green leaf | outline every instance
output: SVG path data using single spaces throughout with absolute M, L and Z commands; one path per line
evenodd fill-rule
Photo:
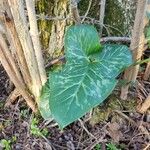
M 42 88 L 42 92 L 40 93 L 42 93 L 40 97 L 40 100 L 38 104 L 39 109 L 41 114 L 43 118 L 47 120 L 52 118 L 50 109 L 49 104 L 50 90 L 49 84 L 47 82 L 46 85 Z
M 50 108 L 53 116 L 60 126 L 62 128 L 79 118 L 83 116 L 85 113 L 89 111 L 94 107 L 98 105 L 105 100 L 114 88 L 117 82 L 115 78 L 121 71 L 124 68 L 128 66 L 132 63 L 131 54 L 126 46 L 110 45 L 105 45 L 102 53 L 97 54 L 97 62 L 91 62 L 87 61 L 85 64 L 78 63 L 78 59 L 76 57 L 76 63 L 67 63 L 64 69 L 59 73 L 50 73 L 49 79 L 51 87 L 50 96 L 51 94 L 50 101 Z
M 90 64 L 88 65 L 83 65 L 77 64 L 67 65 L 61 73 L 51 73 L 49 78 L 51 86 L 51 89 L 50 94 L 51 92 L 50 107 L 51 111 L 54 118 L 59 124 L 61 128 L 62 128 L 74 121 L 82 116 L 92 108 L 96 106 L 104 100 L 110 94 L 112 90 L 115 86 L 117 81 L 114 79 L 108 79 L 104 77 L 103 77 L 98 73 L 102 71 L 98 69 L 97 68 L 97 63 Z
M 96 30 L 93 26 L 87 25 L 78 25 L 74 26 L 71 26 L 67 31 L 65 37 L 65 44 L 66 58 L 68 62 L 75 62 L 76 64 L 76 59 L 80 62 L 87 61 L 89 55 L 94 54 L 92 53 L 100 52 L 100 51 L 102 47 L 100 44 L 100 41 L 99 36 Z
M 150 27 L 149 25 L 146 29 L 146 33 L 145 36 L 148 42 L 148 46 L 150 47 Z
M 49 108 L 45 109 L 45 112 L 50 110 L 52 116 L 58 123 L 61 128 L 63 128 L 77 119 L 83 116 L 87 112 L 104 101 L 113 90 L 117 82 L 116 77 L 122 70 L 131 65 L 132 61 L 131 54 L 127 46 L 119 45 L 104 45 L 103 49 L 99 42 L 98 34 L 94 28 L 88 25 L 76 25 L 78 26 L 73 26 L 69 28 L 65 36 L 65 48 L 66 60 L 67 62 L 64 68 L 59 72 L 50 72 L 49 77 L 49 84 L 50 88 L 49 93 Z M 47 105 L 48 98 L 45 99 L 46 107 Z
M 146 14 L 148 19 L 150 19 L 150 11 L 147 11 Z

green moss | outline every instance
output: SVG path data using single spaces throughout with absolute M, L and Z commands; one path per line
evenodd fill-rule
M 40 37 L 42 45 L 44 49 L 48 48 L 50 35 L 51 31 L 52 23 L 53 22 L 48 20 L 42 19 L 44 20 L 39 19 L 41 20 L 38 20 L 38 26 L 40 33 Z M 50 15 L 51 17 L 52 11 L 51 13 L 52 7 L 49 6 L 53 6 L 52 3 L 52 1 L 50 0 L 39 0 L 41 1 L 37 1 L 36 8 L 37 14 L 45 16 L 46 15 Z
M 110 110 L 106 108 L 102 107 L 104 108 L 102 109 L 101 105 L 100 107 L 95 108 L 93 112 L 92 118 L 90 120 L 90 124 L 93 125 L 98 124 L 96 123 L 107 121 L 110 113 Z
M 121 110 L 131 111 L 135 111 L 136 105 L 137 107 L 136 100 L 134 99 L 130 99 L 126 101 L 121 100 L 116 97 L 116 96 L 112 94 L 108 99 L 109 100 L 106 100 L 105 104 L 102 105 L 97 107 L 93 110 L 93 115 L 90 121 L 90 124 L 93 125 L 101 122 L 108 121 L 108 118 L 111 117 L 111 121 L 114 122 L 116 121 L 121 123 L 124 122 L 124 119 L 123 119 L 119 116 L 115 114 L 114 116 L 113 112 L 114 110 L 118 110 L 123 111 Z

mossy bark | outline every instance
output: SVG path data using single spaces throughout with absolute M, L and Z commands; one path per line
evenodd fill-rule
M 69 13 L 69 4 L 68 0 L 38 0 L 36 6 L 38 16 L 39 15 L 48 16 L 48 18 L 55 18 L 57 19 L 53 20 L 54 19 L 50 20 L 42 19 L 44 20 L 39 19 L 38 22 L 39 29 L 40 33 L 41 42 L 44 50 L 45 48 L 49 54 L 52 56 L 57 50 L 61 51 L 63 47 L 63 40 L 65 28 L 67 24 L 67 20 L 63 19 L 62 20 L 56 18 L 59 18 L 66 18 Z

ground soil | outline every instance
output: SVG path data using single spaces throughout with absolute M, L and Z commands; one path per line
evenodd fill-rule
M 47 122 L 42 119 L 40 115 L 34 115 L 24 102 L 21 97 L 12 105 L 8 108 L 4 108 L 5 101 L 10 93 L 9 80 L 6 73 L 0 64 L 0 139 L 10 140 L 10 145 L 13 150 L 50 150 L 51 148 L 55 150 L 74 150 L 76 149 L 81 150 L 85 149 L 88 150 L 92 149 L 97 150 L 115 150 L 119 149 L 124 150 L 146 150 L 150 149 L 150 117 L 148 113 L 142 115 L 137 112 L 135 108 L 144 100 L 150 88 L 150 82 L 146 82 L 139 80 L 139 85 L 132 89 L 129 96 L 130 98 L 128 101 L 124 102 L 121 101 L 118 96 L 119 89 L 116 88 L 114 92 L 106 101 L 102 106 L 97 107 L 93 112 L 93 116 L 90 114 L 88 114 L 79 121 L 74 122 L 62 131 L 56 126 L 55 127 L 55 122 Z M 36 126 L 41 130 L 45 129 L 49 131 L 44 137 L 37 135 L 31 134 L 31 124 L 34 117 L 40 122 Z M 115 145 L 118 148 L 116 149 L 112 147 L 108 148 L 107 144 Z M 117 99 L 116 103 L 110 103 L 115 100 L 113 99 Z M 131 104 L 131 101 L 134 101 L 134 105 Z M 104 112 L 107 112 L 106 115 Z M 101 145 L 101 148 L 98 147 Z

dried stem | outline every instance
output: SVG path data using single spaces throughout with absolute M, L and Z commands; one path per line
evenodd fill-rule
M 138 108 L 138 112 L 143 113 L 145 113 L 150 107 L 150 93 L 142 105 L 141 108 Z
M 87 16 L 90 10 L 92 4 L 92 0 L 90 0 L 89 3 L 88 8 L 81 22 L 82 23 L 83 23 Z
M 40 90 L 41 92 L 42 85 L 39 73 L 37 61 L 35 55 L 34 50 L 31 39 L 28 28 L 28 25 L 26 19 L 25 13 L 24 11 L 23 0 L 8 0 L 10 6 L 14 21 L 16 29 L 17 32 L 23 49 L 25 56 L 25 57 L 29 70 L 32 82 L 32 92 L 36 99 L 37 101 L 37 97 L 41 96 L 40 95 Z
M 146 70 L 144 74 L 144 75 L 143 79 L 146 80 L 148 80 L 150 76 L 150 61 L 147 65 Z
M 47 79 L 46 76 L 46 72 L 44 66 L 44 61 L 42 55 L 41 46 L 39 36 L 37 23 L 35 9 L 35 5 L 33 0 L 26 0 L 27 11 L 28 13 L 30 28 L 30 33 L 34 49 L 38 65 L 39 72 L 42 84 L 43 85 L 44 85 Z
M 0 41 L 1 47 L 4 47 L 2 48 L 4 51 L 6 59 L 7 57 L 7 62 L 12 65 L 12 69 L 14 70 L 15 75 L 22 84 L 25 85 L 21 75 L 17 66 L 14 60 L 12 54 L 11 56 L 10 50 L 9 50 L 7 45 L 2 35 L 0 33 Z
M 6 2 L 5 0 L 5 4 L 7 8 L 4 15 L 4 22 L 6 27 L 7 33 L 7 37 L 9 36 L 10 41 L 9 42 L 11 46 L 11 48 L 13 48 L 15 52 L 15 55 L 16 59 L 18 62 L 23 78 L 25 82 L 28 86 L 29 89 L 31 86 L 31 79 L 29 71 L 27 65 L 24 54 L 22 48 L 21 44 L 18 37 L 14 24 L 14 22 L 12 16 L 12 15 L 8 6 L 7 0 Z
M 16 75 L 16 70 L 13 69 L 16 68 L 16 65 L 14 64 L 12 59 L 9 59 L 13 57 L 11 55 L 11 57 L 6 54 L 6 51 L 9 51 L 5 41 L 2 36 L 1 34 L 0 36 L 0 60 L 6 71 L 10 78 L 10 79 L 14 84 L 16 88 L 18 88 L 21 94 L 24 98 L 26 101 L 28 105 L 33 111 L 33 112 L 37 112 L 36 106 L 35 105 L 30 95 L 27 91 L 23 82 L 19 79 L 18 78 Z
M 130 43 L 131 42 L 131 38 L 127 37 L 105 37 L 101 38 L 100 42 L 123 42 Z

